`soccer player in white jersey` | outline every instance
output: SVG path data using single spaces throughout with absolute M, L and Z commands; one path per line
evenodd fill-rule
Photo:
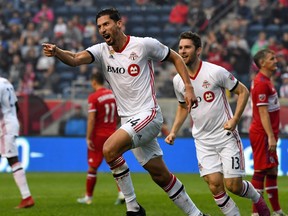
M 256 205 L 260 216 L 266 216 L 271 214 L 264 200 L 254 188 L 250 182 L 242 179 L 245 173 L 244 166 L 244 159 L 242 143 L 237 130 L 237 125 L 248 100 L 249 94 L 248 89 L 230 73 L 222 67 L 203 61 L 199 57 L 202 51 L 201 44 L 201 38 L 196 34 L 189 31 L 181 33 L 179 44 L 179 53 L 188 67 L 189 76 L 198 100 L 198 107 L 192 107 L 191 114 L 193 122 L 192 133 L 195 141 L 197 157 L 201 176 L 207 183 L 216 203 L 224 214 L 230 216 L 239 216 L 240 212 L 236 204 L 226 192 L 226 189 L 239 196 L 251 199 Z M 185 87 L 178 74 L 173 79 L 175 93 L 179 102 L 175 119 L 170 133 L 165 140 L 168 144 L 173 144 L 177 133 L 186 118 L 188 113 L 184 98 Z M 228 101 L 225 94 L 225 88 L 238 95 L 237 104 L 234 117 Z
M 186 66 L 182 59 L 177 53 L 161 43 L 157 39 L 136 37 L 125 35 L 121 29 L 122 23 L 120 15 L 116 9 L 111 8 L 100 11 L 97 15 L 96 20 L 100 35 L 104 38 L 105 43 L 96 44 L 83 51 L 76 53 L 60 49 L 55 45 L 47 43 L 43 44 L 43 51 L 46 56 L 55 56 L 63 62 L 71 66 L 78 66 L 82 64 L 89 64 L 94 62 L 104 71 L 105 77 L 110 85 L 115 96 L 119 115 L 121 119 L 122 126 L 108 138 L 104 145 L 103 150 L 104 157 L 110 168 L 117 183 L 125 197 L 127 210 L 126 215 L 131 216 L 142 216 L 146 215 L 144 208 L 138 204 L 131 179 L 130 172 L 127 164 L 122 156 L 123 153 L 131 149 L 139 163 L 148 171 L 152 178 L 168 195 L 173 202 L 187 215 L 196 216 L 203 215 L 188 196 L 183 185 L 167 168 L 162 158 L 163 153 L 157 141 L 157 135 L 159 134 L 163 120 L 160 108 L 156 100 L 154 81 L 154 72 L 153 61 L 162 61 L 167 60 L 173 63 L 183 80 L 186 89 L 185 100 L 189 110 L 197 101 L 190 82 Z
M 22 199 L 20 203 L 16 208 L 26 208 L 34 206 L 34 201 L 31 195 L 27 182 L 25 173 L 18 159 L 18 149 L 16 143 L 16 139 L 19 134 L 19 124 L 17 116 L 18 107 L 17 100 L 14 89 L 11 83 L 7 79 L 0 77 L 0 156 L 7 158 L 9 165 L 11 166 L 14 179 L 20 191 Z

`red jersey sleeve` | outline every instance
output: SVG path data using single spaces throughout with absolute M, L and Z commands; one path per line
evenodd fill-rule
M 269 101 L 268 100 L 270 93 L 269 85 L 265 82 L 259 82 L 254 88 L 254 102 L 256 106 L 269 105 Z

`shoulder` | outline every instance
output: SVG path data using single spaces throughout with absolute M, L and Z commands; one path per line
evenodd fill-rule
M 96 92 L 92 92 L 94 93 L 90 93 L 88 97 L 88 101 L 92 102 L 93 101 L 97 99 L 98 95 L 98 93 Z
M 130 41 L 135 44 L 144 46 L 145 48 L 148 47 L 154 47 L 155 49 L 159 48 L 157 47 L 162 44 L 164 46 L 160 41 L 154 38 L 150 37 L 142 37 L 130 36 Z
M 255 76 L 254 80 L 254 84 L 257 85 L 269 85 L 270 81 L 270 80 L 265 77 L 258 72 L 259 73 Z
M 108 45 L 107 44 L 103 42 L 104 43 L 101 43 L 95 44 L 87 48 L 86 49 L 86 50 L 91 52 L 92 51 L 98 50 L 102 50 L 106 48 L 107 47 L 108 49 Z
M 6 78 L 0 77 L 0 89 L 4 88 L 6 86 L 7 88 L 7 85 L 11 85 L 12 87 L 12 85 Z
M 202 68 L 205 70 L 215 72 L 225 72 L 227 71 L 224 67 L 217 65 L 216 64 L 205 61 L 202 61 Z

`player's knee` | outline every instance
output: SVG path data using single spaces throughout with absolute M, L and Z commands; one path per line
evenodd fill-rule
M 112 149 L 109 145 L 105 143 L 103 147 L 103 155 L 106 161 L 108 162 L 113 160 L 114 159 L 113 156 L 114 155 Z
M 211 192 L 214 194 L 218 194 L 220 192 L 224 190 L 224 186 L 223 182 L 219 181 L 214 181 L 210 179 L 211 180 L 207 181 L 207 183 Z
M 228 181 L 225 181 L 226 188 L 232 193 L 238 195 L 240 195 L 242 190 L 242 180 L 240 179 L 233 179 L 232 181 L 232 179 Z

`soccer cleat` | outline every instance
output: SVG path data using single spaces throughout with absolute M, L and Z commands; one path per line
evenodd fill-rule
M 92 197 L 90 197 L 86 196 L 82 198 L 78 198 L 77 201 L 78 203 L 90 205 L 92 202 Z
M 139 211 L 135 212 L 129 211 L 126 212 L 126 216 L 146 216 L 146 212 L 144 208 L 139 204 L 140 208 Z
M 255 206 L 258 212 L 259 216 L 270 216 L 270 211 L 265 201 L 261 195 L 260 194 L 260 198 L 258 202 L 253 204 L 255 205 Z
M 33 196 L 30 196 L 26 198 L 21 200 L 20 204 L 16 207 L 14 208 L 18 209 L 25 208 L 29 208 L 35 205 L 35 203 L 32 197 Z
M 273 211 L 272 216 L 288 216 L 288 215 L 283 212 L 277 213 L 279 212 L 274 212 Z

